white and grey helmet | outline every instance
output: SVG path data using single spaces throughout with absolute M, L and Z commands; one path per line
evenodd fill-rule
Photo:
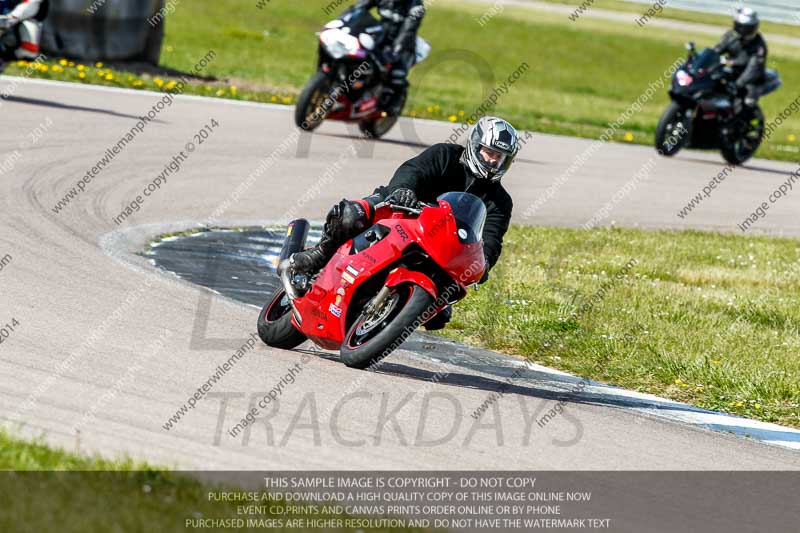
M 461 161 L 473 175 L 477 179 L 488 179 L 495 182 L 499 182 L 512 165 L 513 161 L 519 150 L 520 144 L 517 132 L 507 121 L 496 117 L 483 117 L 474 125 L 469 134 Z
M 753 9 L 744 7 L 738 9 L 734 17 L 734 31 L 740 35 L 743 39 L 749 39 L 753 37 L 757 34 L 760 22 L 757 14 Z

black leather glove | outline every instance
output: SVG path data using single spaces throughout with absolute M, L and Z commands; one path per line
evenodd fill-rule
M 406 188 L 400 188 L 402 189 L 397 189 L 390 194 L 386 199 L 390 204 L 400 206 L 411 208 L 419 208 L 419 202 L 415 193 L 413 190 Z
M 727 90 L 730 95 L 735 96 L 737 95 L 739 91 L 739 87 L 735 81 L 729 81 L 726 86 Z

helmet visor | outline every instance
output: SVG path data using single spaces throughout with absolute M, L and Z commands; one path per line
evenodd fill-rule
M 754 35 L 757 31 L 757 25 L 751 23 L 747 23 L 743 24 L 738 22 L 734 24 L 734 31 L 743 37 L 750 37 Z
M 479 157 L 486 168 L 496 171 L 504 168 L 505 163 L 507 156 L 505 153 L 490 147 L 484 145 L 480 145 L 479 150 Z

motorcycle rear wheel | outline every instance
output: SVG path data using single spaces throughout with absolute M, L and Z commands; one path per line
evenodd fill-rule
M 380 138 L 391 130 L 397 122 L 398 117 L 388 116 L 383 118 L 367 120 L 359 122 L 359 128 L 366 138 L 372 139 L 376 139 Z
M 363 120 L 359 122 L 359 129 L 366 138 L 371 139 L 378 139 L 385 135 L 394 127 L 398 120 L 399 116 L 397 115 L 387 115 L 387 116 L 376 119 Z M 404 108 L 407 96 L 404 94 L 402 98 L 401 109 L 400 114 L 402 114 L 402 109 Z
M 682 124 L 688 133 L 692 125 L 686 123 L 686 109 L 675 102 L 671 102 L 662 115 L 656 128 L 655 141 L 655 147 L 659 154 L 667 157 L 671 157 L 677 154 L 686 144 L 690 135 L 689 133 L 680 134 L 679 125 Z M 674 140 L 674 143 L 669 143 L 670 139 Z
M 312 131 L 322 124 L 325 119 L 328 110 L 323 110 L 321 106 L 330 97 L 331 81 L 325 73 L 319 71 L 314 74 L 300 93 L 295 109 L 295 122 L 297 127 L 306 131 Z
M 272 297 L 260 312 L 257 322 L 257 329 L 259 336 L 264 343 L 272 347 L 290 350 L 302 344 L 307 338 L 291 323 L 292 309 L 286 297 L 285 290 L 281 287 L 274 292 Z
M 755 106 L 754 108 L 746 109 L 742 113 L 742 115 L 736 118 L 738 123 L 736 127 L 741 131 L 736 140 L 732 143 L 723 143 L 721 150 L 724 159 L 729 163 L 733 165 L 740 165 L 744 163 L 754 156 L 762 141 L 765 127 L 765 121 L 763 112 L 759 106 Z
M 436 309 L 432 309 L 433 297 L 419 285 L 406 283 L 392 288 L 382 309 L 372 312 L 362 311 L 346 334 L 340 349 L 341 358 L 345 365 L 352 368 L 363 369 L 375 365 L 397 348 L 424 322 L 423 315 L 428 310 L 432 315 Z

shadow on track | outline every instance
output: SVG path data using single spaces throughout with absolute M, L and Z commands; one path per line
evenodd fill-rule
M 780 170 L 750 165 L 746 163 L 735 170 L 745 170 L 770 173 L 782 175 L 789 175 L 793 172 L 789 170 Z M 717 167 L 720 171 L 726 167 L 726 163 L 706 160 L 698 158 L 685 158 L 685 160 Z
M 117 117 L 141 120 L 140 116 L 117 112 L 112 110 L 94 107 L 80 106 L 73 105 L 41 99 L 10 95 L 4 98 L 4 100 L 17 103 L 60 109 L 71 111 L 79 111 L 104 114 Z M 158 119 L 150 121 L 163 124 L 166 123 Z

